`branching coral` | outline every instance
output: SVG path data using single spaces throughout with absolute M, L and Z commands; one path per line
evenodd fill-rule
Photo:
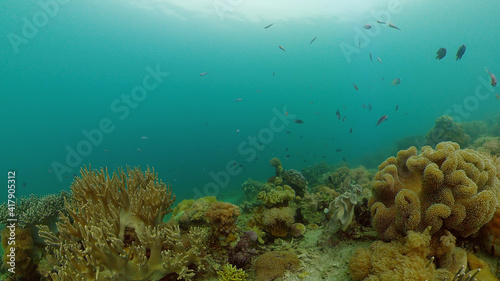
M 216 273 L 219 275 L 219 281 L 245 281 L 248 276 L 246 272 L 242 269 L 238 269 L 234 266 L 230 264 L 227 264 L 223 267 L 224 268 Z
M 194 227 L 186 236 L 181 236 L 179 228 L 162 223 L 164 215 L 170 212 L 170 208 L 175 199 L 170 187 L 157 178 L 157 174 L 149 169 L 143 174 L 139 168 L 131 169 L 127 167 L 127 173 L 120 169 L 110 177 L 107 170 L 91 171 L 84 168 L 81 172 L 81 178 L 76 178 L 71 187 L 74 194 L 74 202 L 65 204 L 70 216 L 61 216 L 61 222 L 57 224 L 58 234 L 51 233 L 47 226 L 40 226 L 40 234 L 45 240 L 50 251 L 54 252 L 56 257 L 61 263 L 51 275 L 53 280 L 158 280 L 172 273 L 187 280 L 195 275 L 195 269 L 203 268 L 204 245 L 206 233 Z
M 423 147 L 418 156 L 415 146 L 399 152 L 396 157 L 391 157 L 381 164 L 374 180 L 373 187 L 374 194 L 368 203 L 371 208 L 374 228 L 382 239 L 389 240 L 404 236 L 408 230 L 422 231 L 428 226 L 432 226 L 432 234 L 443 228 L 461 236 L 466 237 L 476 232 L 491 219 L 496 209 L 497 203 L 496 195 L 500 185 L 496 173 L 496 168 L 488 157 L 469 149 L 461 150 L 457 143 L 449 142 L 442 142 L 433 149 L 428 146 Z

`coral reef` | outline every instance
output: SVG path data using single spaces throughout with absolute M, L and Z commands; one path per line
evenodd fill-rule
M 498 137 L 481 137 L 474 142 L 473 146 L 476 150 L 484 152 L 490 154 L 494 156 L 500 156 L 500 138 Z
M 461 122 L 461 125 L 467 135 L 469 135 L 472 140 L 476 139 L 480 136 L 485 134 L 488 132 L 488 128 L 487 124 L 483 121 L 474 121 L 466 122 L 468 121 L 465 121 Z
M 139 168 L 128 169 L 126 174 L 121 168 L 110 177 L 107 170 L 94 171 L 86 168 L 81 170 L 81 178 L 77 177 L 71 186 L 74 196 L 73 202 L 65 205 L 70 217 L 61 215 L 61 222 L 57 223 L 58 234 L 51 233 L 47 226 L 41 226 L 39 234 L 45 239 L 49 252 L 53 252 L 60 264 L 51 275 L 52 280 L 159 280 L 167 276 L 176 276 L 180 279 L 190 280 L 196 273 L 204 268 L 204 244 L 206 240 L 206 233 L 194 227 L 185 236 L 181 236 L 179 227 L 162 223 L 163 217 L 168 213 L 175 198 L 170 187 L 157 178 L 157 174 L 149 169 L 143 174 Z
M 458 143 L 462 147 L 467 147 L 471 142 L 471 138 L 464 130 L 460 124 L 453 121 L 452 117 L 445 115 L 436 119 L 435 126 L 427 133 L 426 138 L 427 144 L 433 147 L 439 143 L 445 141 L 450 141 Z
M 373 177 L 373 174 L 364 167 L 360 166 L 354 169 L 350 169 L 346 166 L 342 166 L 335 171 L 328 175 L 324 183 L 329 187 L 340 193 L 342 193 L 350 189 L 352 184 L 357 184 L 364 188 L 369 188 Z
M 290 230 L 290 235 L 295 238 L 298 238 L 304 235 L 306 231 L 306 226 L 301 223 L 295 223 L 291 225 Z
M 41 257 L 39 250 L 35 246 L 35 242 L 33 238 L 33 228 L 15 228 L 12 232 L 14 239 L 15 237 L 14 244 L 9 244 L 9 237 L 11 237 L 11 228 L 5 228 L 1 234 L 1 239 L 2 247 L 5 251 L 3 257 L 3 267 L 9 266 L 9 268 L 14 268 L 15 272 L 9 276 L 12 278 L 7 280 L 22 280 L 28 281 L 33 280 L 33 281 L 42 279 L 37 270 L 37 264 Z M 9 250 L 13 247 L 14 251 Z M 8 279 L 0 279 L 4 281 Z
M 404 243 L 398 242 L 385 243 L 381 241 L 373 242 L 369 248 L 359 248 L 352 257 L 349 263 L 349 269 L 353 280 L 358 281 L 362 280 L 367 281 L 390 280 L 397 281 L 412 281 L 435 280 L 436 271 L 433 264 L 426 266 L 429 262 L 427 256 L 430 252 L 429 246 L 431 238 L 428 232 L 420 233 L 409 231 Z
M 399 152 L 396 157 L 390 157 L 380 165 L 373 184 L 373 195 L 369 201 L 373 219 L 372 224 L 382 240 L 389 240 L 405 236 L 407 230 L 422 231 L 428 226 L 432 226 L 432 233 L 436 233 L 442 228 L 462 237 L 466 237 L 476 232 L 491 219 L 496 209 L 497 203 L 496 195 L 500 186 L 499 180 L 496 176 L 496 169 L 490 158 L 470 149 L 461 150 L 457 143 L 449 142 L 442 142 L 437 145 L 435 150 L 428 146 L 423 147 L 418 156 L 415 146 Z
M 209 222 L 212 227 L 213 234 L 216 238 L 221 244 L 221 246 L 226 246 L 237 238 L 236 234 L 238 230 L 236 225 L 236 221 L 238 217 L 241 213 L 238 206 L 234 205 L 230 203 L 222 202 L 216 202 L 211 204 L 207 211 L 205 215 Z
M 281 177 L 281 176 L 283 169 L 281 162 L 277 157 L 275 157 L 270 160 L 270 165 L 275 168 L 275 173 L 276 177 Z
M 485 225 L 481 228 L 480 233 L 481 241 L 483 246 L 485 250 L 491 254 L 496 256 L 500 256 L 500 207 L 498 207 L 495 212 L 493 218 Z
M 273 188 L 271 187 L 270 191 L 266 192 L 267 191 L 261 191 L 257 198 L 262 201 L 265 205 L 269 207 L 274 206 L 288 206 L 289 201 L 295 200 L 295 191 L 288 185 L 282 186 L 277 186 Z
M 363 197 L 362 194 L 362 187 L 359 185 L 352 185 L 351 189 L 336 197 L 330 204 L 327 213 L 327 217 L 330 217 L 329 224 L 329 228 L 334 234 L 340 230 L 345 231 L 349 225 L 352 221 L 354 216 L 354 208 L 356 204 L 360 203 Z
M 276 207 L 272 208 L 267 208 L 263 209 L 260 213 L 256 215 L 256 220 L 261 224 L 263 229 L 275 237 L 286 237 L 292 224 L 295 222 L 294 217 L 294 212 L 292 208 L 288 207 Z
M 307 183 L 305 178 L 299 171 L 292 169 L 288 170 L 285 170 L 281 173 L 283 181 L 291 187 L 292 187 L 295 192 L 297 196 L 303 197 L 305 192 L 307 191 Z
M 287 270 L 293 272 L 298 271 L 300 263 L 297 255 L 292 252 L 288 251 L 270 251 L 272 252 L 267 252 L 258 257 L 259 258 L 255 261 L 255 265 L 256 281 L 271 281 L 283 276 Z
M 256 246 L 257 248 L 257 243 L 259 238 L 256 232 L 252 231 L 245 231 L 238 242 L 235 247 L 231 248 L 228 255 L 228 262 L 234 265 L 238 268 L 243 268 L 250 264 L 251 260 L 257 253 Z
M 223 268 L 222 270 L 216 272 L 219 276 L 219 281 L 245 281 L 248 276 L 248 275 L 244 270 L 240 269 L 238 269 L 234 266 L 230 264 L 226 264 Z
M 43 196 L 35 195 L 33 194 L 28 197 L 23 197 L 18 201 L 16 206 L 17 226 L 23 228 L 28 228 L 40 224 L 49 224 L 56 220 L 60 211 L 65 212 L 64 205 L 64 200 L 71 200 L 71 195 L 64 191 L 57 194 L 51 194 Z M 4 202 L 0 207 L 0 223 L 7 224 L 7 219 L 10 218 L 6 204 Z
M 263 183 L 257 181 L 250 178 L 247 178 L 242 185 L 242 189 L 244 192 L 247 200 L 250 201 L 254 200 L 257 196 L 258 195 L 263 184 Z
M 217 202 L 216 196 L 208 196 L 195 200 L 191 199 L 182 201 L 173 209 L 172 216 L 175 220 L 179 222 L 180 226 L 186 228 L 193 225 L 203 225 L 207 222 L 205 214 L 210 206 L 210 204 Z
M 314 165 L 306 167 L 302 169 L 301 168 L 301 173 L 304 177 L 308 183 L 309 186 L 313 186 L 313 187 L 322 183 L 321 179 L 323 174 L 328 174 L 332 172 L 333 172 L 334 168 L 326 163 L 327 162 L 321 161 L 323 162 L 315 163 Z

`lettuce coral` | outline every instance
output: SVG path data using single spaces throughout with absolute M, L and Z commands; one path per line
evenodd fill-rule
M 344 232 L 345 231 L 354 218 L 354 209 L 355 205 L 359 203 L 363 198 L 361 194 L 362 190 L 361 186 L 357 185 L 352 185 L 351 189 L 338 196 L 330 203 L 327 214 L 330 218 L 329 222 L 329 226 L 330 230 L 334 233 L 338 232 L 341 228 Z
M 489 158 L 473 150 L 467 149 L 461 150 L 457 143 L 449 142 L 441 142 L 433 149 L 429 146 L 423 147 L 419 156 L 415 147 L 398 152 L 397 157 L 390 157 L 380 165 L 373 184 L 373 195 L 369 201 L 373 219 L 372 224 L 382 240 L 389 240 L 405 236 L 408 230 L 422 231 L 428 226 L 432 226 L 432 234 L 443 228 L 462 237 L 466 237 L 476 232 L 491 219 L 496 209 L 497 203 L 496 195 L 500 185 L 499 180 L 496 176 L 496 169 Z
M 206 238 L 206 233 L 197 228 L 192 228 L 187 235 L 181 236 L 179 228 L 162 222 L 165 215 L 171 211 L 171 206 L 175 199 L 170 186 L 157 179 L 157 174 L 149 169 L 143 174 L 139 168 L 132 169 L 128 168 L 126 174 L 121 168 L 110 177 L 107 170 L 93 171 L 86 168 L 81 170 L 81 178 L 76 178 L 71 187 L 74 194 L 74 201 L 65 205 L 70 217 L 61 215 L 61 222 L 57 224 L 58 234 L 51 233 L 47 226 L 40 226 L 40 236 L 44 238 L 50 252 L 54 252 L 57 259 L 61 263 L 50 276 L 54 280 L 159 280 L 170 274 L 189 281 L 196 274 L 196 270 L 204 267 L 204 245 Z

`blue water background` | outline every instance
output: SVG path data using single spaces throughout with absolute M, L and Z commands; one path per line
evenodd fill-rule
M 456 104 L 462 105 L 481 83 L 478 77 L 489 80 L 485 67 L 500 76 L 499 1 L 402 1 L 402 12 L 391 15 L 391 21 L 403 30 L 399 31 L 382 25 L 376 27 L 380 32 L 347 60 L 340 47 L 342 43 L 357 47 L 356 35 L 366 23 L 373 23 L 374 17 L 368 12 L 349 15 L 343 18 L 317 17 L 274 21 L 271 17 L 252 21 L 231 16 L 231 10 L 222 19 L 214 12 L 204 16 L 180 10 L 181 18 L 167 15 L 156 9 L 148 10 L 124 1 L 73 1 L 61 6 L 59 12 L 15 53 L 8 37 L 9 33 L 21 34 L 24 16 L 30 20 L 41 7 L 34 1 L 21 0 L 0 2 L 0 128 L 2 143 L 0 147 L 1 170 L 6 183 L 7 171 L 16 170 L 17 195 L 54 193 L 69 188 L 73 177 L 84 163 L 95 168 L 106 166 L 111 170 L 124 165 L 154 167 L 163 181 L 171 183 L 179 199 L 191 198 L 213 180 L 209 173 L 223 171 L 235 161 L 242 165 L 240 174 L 229 177 L 229 185 L 216 192 L 220 198 L 239 190 L 247 177 L 264 180 L 274 174 L 267 161 L 278 156 L 286 169 L 301 169 L 323 160 L 330 164 L 342 162 L 344 157 L 352 168 L 373 155 L 379 162 L 395 153 L 395 141 L 405 136 L 426 134 L 436 119 Z M 54 171 L 54 161 L 66 165 L 67 146 L 74 148 L 85 139 L 81 131 L 96 129 L 103 118 L 109 118 L 115 128 L 85 157 L 59 180 Z M 170 73 L 123 121 L 111 108 L 112 102 L 142 83 L 149 67 Z M 253 160 L 252 155 L 238 152 L 238 146 L 266 128 L 276 115 L 273 110 L 289 112 L 289 122 L 281 132 L 274 132 Z M 467 117 L 466 121 L 478 120 L 496 114 L 500 105 L 493 90 Z M 455 52 L 461 44 L 468 45 L 462 61 L 455 61 Z M 435 60 L 435 52 L 445 46 L 449 52 L 442 61 Z M 388 2 L 382 0 L 370 10 L 378 11 L 386 8 Z M 387 122 L 374 126 L 381 115 L 388 115 Z M 346 122 L 337 121 L 335 114 L 338 108 Z M 390 85 L 393 78 L 402 78 L 399 86 Z M 0 200 L 6 200 L 6 192 L 0 192 Z M 296 124 L 292 119 L 302 119 L 304 124 Z M 371 102 L 373 110 L 362 109 Z M 263 27 L 274 22 L 269 29 Z M 374 61 L 368 58 L 371 51 Z

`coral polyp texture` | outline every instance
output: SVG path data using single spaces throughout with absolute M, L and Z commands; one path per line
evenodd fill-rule
M 397 157 L 390 157 L 380 165 L 373 184 L 373 195 L 369 201 L 373 219 L 372 224 L 382 240 L 390 240 L 404 236 L 409 230 L 422 231 L 428 226 L 432 227 L 431 233 L 435 233 L 442 229 L 446 229 L 453 233 L 462 237 L 466 237 L 476 232 L 491 219 L 496 209 L 499 190 L 499 180 L 496 176 L 496 169 L 489 157 L 469 149 L 461 149 L 457 143 L 449 142 L 441 142 L 434 149 L 427 145 L 421 149 L 421 153 L 417 155 L 417 149 L 413 147 L 398 152 Z
M 61 216 L 61 222 L 57 223 L 58 234 L 51 233 L 47 226 L 40 226 L 40 235 L 44 238 L 49 250 L 60 263 L 50 275 L 53 280 L 158 280 L 170 275 L 176 276 L 180 279 L 190 280 L 195 274 L 195 270 L 203 268 L 204 245 L 206 234 L 197 228 L 192 228 L 190 232 L 181 236 L 179 228 L 162 222 L 164 216 L 171 211 L 171 206 L 175 199 L 170 186 L 157 179 L 156 173 L 148 168 L 144 174 L 139 168 L 131 169 L 127 167 L 127 173 L 120 169 L 110 177 L 107 170 L 91 171 L 85 168 L 81 173 L 81 178 L 76 178 L 71 187 L 74 194 L 74 201 L 65 204 L 70 216 Z

